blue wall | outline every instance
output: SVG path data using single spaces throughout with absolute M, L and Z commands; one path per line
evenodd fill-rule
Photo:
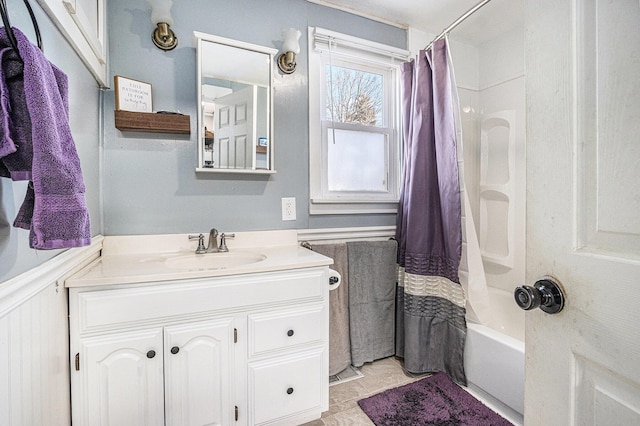
M 112 89 L 105 94 L 104 191 L 104 235 L 204 232 L 213 227 L 230 231 L 271 229 L 395 225 L 395 215 L 308 216 L 308 111 L 307 26 L 318 26 L 402 48 L 406 47 L 406 30 L 300 0 L 198 0 L 174 3 L 172 11 L 179 44 L 175 51 L 163 52 L 151 43 L 150 8 L 145 0 L 109 0 L 111 73 L 152 83 L 154 110 L 177 110 L 191 117 L 192 135 L 183 137 L 157 134 L 122 132 L 113 127 L 114 94 Z M 271 176 L 195 175 L 197 156 L 196 61 L 192 38 L 193 30 L 270 47 L 281 48 L 280 31 L 289 27 L 301 29 L 301 52 L 297 57 L 298 69 L 295 74 L 284 76 L 278 72 L 275 79 L 274 110 L 275 117 L 274 136 L 277 174 Z M 281 197 L 297 197 L 297 221 L 281 222 Z
M 71 47 L 36 2 L 32 2 L 43 37 L 46 56 L 69 76 L 70 122 L 82 166 L 92 224 L 92 235 L 107 235 L 203 232 L 214 226 L 222 230 L 247 230 L 395 225 L 395 215 L 308 216 L 308 109 L 307 26 L 318 26 L 402 48 L 406 48 L 406 31 L 401 29 L 301 0 L 197 0 L 174 3 L 174 26 L 181 44 L 172 52 L 162 52 L 151 43 L 150 8 L 145 0 L 109 0 L 108 7 L 111 82 L 113 75 L 120 75 L 152 83 L 155 110 L 177 110 L 191 116 L 192 136 L 179 137 L 148 133 L 140 134 L 121 132 L 114 127 L 114 90 L 101 93 L 96 82 Z M 268 177 L 208 176 L 196 175 L 196 105 L 195 50 L 192 45 L 192 34 L 194 30 L 266 46 L 281 48 L 280 31 L 288 27 L 297 27 L 302 33 L 297 73 L 286 76 L 277 73 L 275 80 L 275 117 L 274 136 L 277 174 Z M 35 267 L 56 255 L 61 251 L 35 251 L 28 247 L 28 232 L 11 226 L 26 191 L 26 183 L 0 179 L 0 283 Z M 11 23 L 34 39 L 30 19 L 21 1 L 10 4 Z M 281 196 L 297 198 L 297 221 L 281 222 Z
M 42 35 L 44 51 L 48 59 L 67 74 L 69 81 L 70 124 L 80 159 L 86 188 L 86 196 L 91 218 L 91 227 L 92 235 L 101 234 L 102 228 L 100 202 L 100 189 L 99 156 L 101 136 L 100 120 L 101 114 L 101 93 L 95 80 L 70 46 L 41 8 L 37 2 L 31 1 Z M 45 251 L 37 251 L 29 248 L 28 231 L 11 227 L 16 215 L 22 203 L 26 190 L 26 182 L 13 182 L 5 178 L 0 178 L 0 282 L 25 272 L 58 254 L 61 250 Z M 21 1 L 7 2 L 12 26 L 19 28 L 35 43 L 35 38 L 32 24 L 25 7 Z

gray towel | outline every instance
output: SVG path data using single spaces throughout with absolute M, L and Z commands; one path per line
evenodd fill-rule
M 348 304 L 349 290 L 347 248 L 346 243 L 339 244 L 313 244 L 312 249 L 321 254 L 330 257 L 334 260 L 334 265 L 331 267 L 340 274 L 342 279 L 340 286 L 329 293 L 330 302 L 329 317 L 330 324 L 329 337 L 329 375 L 334 375 L 342 371 L 351 365 L 351 357 L 349 331 L 349 302 Z
M 395 240 L 388 241 L 373 241 L 351 242 L 347 243 L 349 270 L 349 301 L 351 352 L 352 364 L 357 367 L 361 366 L 365 363 L 393 355 L 395 351 L 395 301 L 397 245 Z

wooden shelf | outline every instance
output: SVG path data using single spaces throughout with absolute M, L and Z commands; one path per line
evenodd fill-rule
M 190 134 L 190 116 L 178 114 L 169 114 L 147 113 L 115 110 L 115 127 L 122 131 L 147 132 L 178 134 Z

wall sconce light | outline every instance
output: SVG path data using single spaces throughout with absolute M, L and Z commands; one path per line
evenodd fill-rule
M 294 28 L 290 28 L 282 31 L 283 43 L 282 49 L 283 53 L 278 57 L 278 66 L 281 71 L 286 74 L 290 74 L 294 72 L 296 68 L 296 63 L 295 56 L 300 52 L 299 39 L 301 35 L 300 31 Z
M 159 48 L 166 51 L 174 49 L 178 45 L 178 40 L 174 33 L 170 27 L 173 23 L 173 19 L 170 10 L 174 1 L 171 0 L 147 0 L 152 9 L 151 20 L 153 24 L 157 25 L 152 34 L 152 42 Z

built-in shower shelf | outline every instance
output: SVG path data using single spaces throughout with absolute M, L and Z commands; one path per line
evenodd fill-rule
M 479 242 L 482 258 L 486 266 L 490 264 L 502 272 L 506 272 L 514 267 L 514 250 L 515 244 L 514 235 L 516 214 L 515 207 L 515 156 L 516 150 L 515 125 L 515 115 L 513 111 L 507 110 L 496 112 L 485 117 L 481 124 L 481 153 L 479 198 Z
M 492 199 L 508 201 L 510 197 L 509 194 L 512 193 L 512 185 L 482 185 L 481 183 L 479 189 L 481 196 Z

